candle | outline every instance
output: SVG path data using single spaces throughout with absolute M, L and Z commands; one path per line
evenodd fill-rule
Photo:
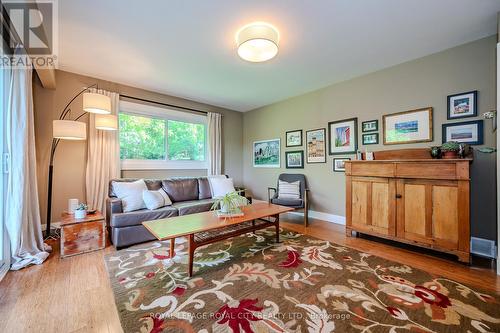
M 68 202 L 68 213 L 70 214 L 74 214 L 74 212 L 78 206 L 78 199 L 69 199 Z

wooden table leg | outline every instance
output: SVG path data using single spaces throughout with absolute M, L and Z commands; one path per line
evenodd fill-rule
M 195 248 L 194 239 L 194 235 L 189 233 L 188 238 L 188 276 L 191 277 L 192 277 L 193 269 L 193 260 Z
M 175 242 L 175 238 L 172 238 L 170 241 L 170 258 L 173 258 L 175 253 L 174 254 Z
M 280 230 L 279 225 L 279 215 L 277 215 L 275 216 L 276 220 L 275 222 L 276 234 L 276 243 L 279 243 L 280 242 L 279 237 Z

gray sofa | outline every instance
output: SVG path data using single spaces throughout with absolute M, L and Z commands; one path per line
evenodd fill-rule
M 130 182 L 138 179 L 115 179 L 110 181 L 109 186 L 109 195 L 106 201 L 106 220 L 111 240 L 114 246 L 118 248 L 153 240 L 156 238 L 140 223 L 145 221 L 185 215 L 202 212 L 210 210 L 213 203 L 209 182 L 205 176 L 200 178 L 174 178 L 162 180 L 145 180 L 148 189 L 153 190 L 157 190 L 163 188 L 169 196 L 173 204 L 169 206 L 164 207 L 154 210 L 143 209 L 131 212 L 123 213 L 121 199 L 116 197 L 113 191 L 112 182 Z

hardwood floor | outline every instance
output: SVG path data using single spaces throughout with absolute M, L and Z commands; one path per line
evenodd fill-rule
M 54 251 L 43 265 L 30 267 L 16 272 L 9 272 L 0 283 L 0 332 L 122 332 L 103 258 L 105 254 L 115 252 L 114 248 L 110 246 L 103 250 L 63 259 L 59 259 L 59 245 L 52 241 Z M 301 225 L 303 219 L 289 214 L 282 217 L 282 224 L 285 228 L 344 245 L 391 260 L 402 263 L 467 284 L 500 293 L 500 277 L 496 275 L 493 269 L 483 268 L 461 264 L 455 261 L 386 244 L 382 242 L 358 238 L 347 238 L 343 226 L 312 219 L 307 230 Z

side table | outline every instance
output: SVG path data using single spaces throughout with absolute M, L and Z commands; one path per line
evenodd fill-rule
M 106 225 L 104 216 L 97 210 L 94 214 L 88 214 L 84 219 L 75 219 L 74 215 L 66 213 L 62 213 L 62 218 L 60 224 L 61 229 L 60 246 L 60 254 L 61 258 L 72 256 L 105 248 L 106 236 Z

